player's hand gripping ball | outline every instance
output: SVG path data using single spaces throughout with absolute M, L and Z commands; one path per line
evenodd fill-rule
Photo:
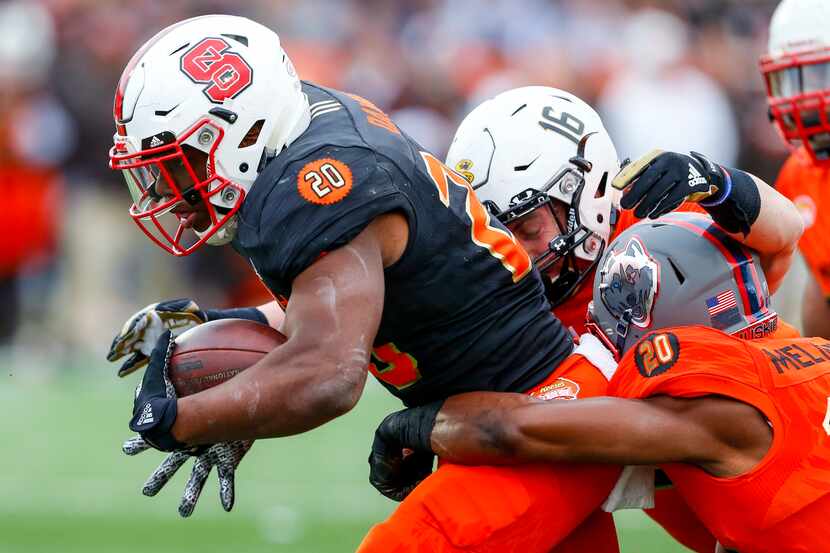
M 166 334 L 154 351 L 145 375 L 145 381 L 155 379 L 155 375 L 163 373 L 166 393 L 171 391 L 175 397 L 184 397 L 210 388 L 226 381 L 259 360 L 266 354 L 284 343 L 286 338 L 271 327 L 251 321 L 238 319 L 225 319 L 201 325 L 183 334 L 173 341 L 171 336 Z M 146 481 L 142 489 L 144 495 L 155 496 L 188 459 L 195 457 L 193 469 L 184 490 L 178 511 L 181 516 L 186 517 L 192 514 L 210 471 L 215 466 L 217 470 L 220 500 L 223 509 L 230 511 L 234 504 L 235 471 L 254 441 L 236 441 L 181 449 L 183 443 L 165 459 Z M 122 450 L 128 455 L 135 455 L 154 446 L 143 437 L 139 436 L 126 441 Z M 168 350 L 165 346 L 165 341 L 173 346 Z M 144 409 L 137 405 L 136 413 Z
M 115 361 L 127 357 L 119 369 L 118 376 L 123 377 L 145 366 L 154 347 L 163 333 L 167 330 L 171 331 L 174 337 L 191 328 L 206 321 L 206 313 L 191 299 L 183 298 L 153 303 L 140 310 L 127 319 L 121 330 L 114 338 L 107 356 L 108 361 Z

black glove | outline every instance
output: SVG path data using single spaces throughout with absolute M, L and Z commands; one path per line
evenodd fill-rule
M 430 437 L 437 414 L 444 400 L 423 406 L 396 412 L 386 417 L 377 428 L 369 458 L 370 472 L 369 481 L 381 494 L 396 501 L 401 501 L 425 478 L 432 472 L 434 457 L 430 444 Z M 406 455 L 404 449 L 413 450 Z
M 689 155 L 658 150 L 653 150 L 641 158 L 625 167 L 613 180 L 612 187 L 622 190 L 626 189 L 620 203 L 624 209 L 634 209 L 634 215 L 640 219 L 648 217 L 653 219 L 672 211 L 685 201 L 699 202 L 711 199 L 719 193 L 728 194 L 726 176 L 722 168 L 699 153 L 693 152 Z
M 140 434 L 142 438 L 154 448 L 164 451 L 172 451 L 187 447 L 173 438 L 171 431 L 177 415 L 177 396 L 168 375 L 169 362 L 174 348 L 174 336 L 170 330 L 166 330 L 160 337 L 149 358 L 142 382 L 136 390 L 132 417 L 129 423 L 130 429 Z
M 751 175 L 738 169 L 723 167 L 711 161 L 701 154 L 692 151 L 690 156 L 672 152 L 653 150 L 638 160 L 624 167 L 612 182 L 612 186 L 620 190 L 627 189 L 620 202 L 624 209 L 635 209 L 634 215 L 639 218 L 656 218 L 675 209 L 685 201 L 699 203 L 719 225 L 729 232 L 747 234 L 760 213 L 761 200 L 757 184 Z

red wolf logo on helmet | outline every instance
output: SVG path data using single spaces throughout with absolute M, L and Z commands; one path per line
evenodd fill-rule
M 601 300 L 607 309 L 619 320 L 623 319 L 626 312 L 630 313 L 630 322 L 642 328 L 648 328 L 651 323 L 651 316 L 659 285 L 659 264 L 650 255 L 638 237 L 633 236 L 621 250 L 615 249 L 609 252 L 602 267 L 599 287 Z

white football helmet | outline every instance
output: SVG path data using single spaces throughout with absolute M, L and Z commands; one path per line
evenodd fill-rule
M 134 201 L 129 213 L 142 230 L 156 243 L 174 255 L 187 255 L 204 243 L 221 244 L 231 241 L 236 227 L 235 214 L 264 164 L 299 136 L 308 126 L 310 119 L 308 102 L 295 71 L 273 31 L 246 18 L 223 15 L 209 15 L 181 21 L 159 32 L 137 51 L 122 74 L 115 97 L 114 114 L 117 129 L 110 155 L 110 168 L 122 171 Z M 186 210 L 179 207 L 203 202 L 211 219 L 208 228 L 193 229 Z
M 768 52 L 760 59 L 760 67 L 766 82 L 770 117 L 784 139 L 792 145 L 802 144 L 815 163 L 830 164 L 830 47 L 830 3 L 825 0 L 783 0 L 775 10 L 770 25 Z
M 554 307 L 570 296 L 595 265 L 608 241 L 617 218 L 620 193 L 609 185 L 621 167 L 613 143 L 596 111 L 579 98 L 565 91 L 549 87 L 529 86 L 504 92 L 476 107 L 459 126 L 447 156 L 447 164 L 469 181 L 488 210 L 505 225 L 544 205 L 552 208 L 551 201 L 559 201 L 568 208 L 567 221 L 557 221 L 561 234 L 549 243 L 549 251 L 533 260 L 541 273 L 561 259 L 566 260 L 559 275 L 548 275 L 548 295 Z M 573 257 L 592 262 L 588 269 L 580 270 Z

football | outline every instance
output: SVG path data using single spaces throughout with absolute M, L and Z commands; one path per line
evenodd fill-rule
M 241 319 L 222 319 L 199 325 L 183 333 L 175 339 L 175 345 L 169 367 L 169 376 L 178 396 L 183 397 L 203 391 L 226 381 L 257 362 L 265 355 L 285 342 L 286 338 L 283 334 L 271 327 L 257 322 Z

